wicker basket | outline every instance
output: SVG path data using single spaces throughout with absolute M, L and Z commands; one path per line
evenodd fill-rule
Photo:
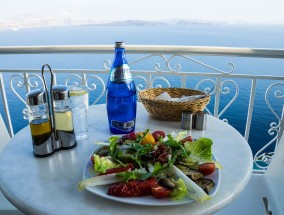
M 203 111 L 206 106 L 210 100 L 210 96 L 201 91 L 191 89 L 179 88 L 152 88 L 154 89 L 149 89 L 141 91 L 139 93 L 140 98 L 143 104 L 150 115 L 155 119 L 169 121 L 180 121 L 181 119 L 182 112 L 186 111 L 190 111 L 194 112 L 199 111 Z M 183 96 L 183 95 L 187 96 L 196 95 L 206 95 L 205 97 L 193 101 L 181 102 L 168 101 L 156 99 L 157 96 L 161 94 L 166 91 L 173 98 L 179 98 Z

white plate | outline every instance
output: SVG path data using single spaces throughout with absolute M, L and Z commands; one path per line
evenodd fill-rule
M 181 200 L 178 201 L 172 200 L 169 198 L 161 199 L 157 199 L 151 196 L 152 195 L 147 196 L 137 197 L 119 197 L 108 195 L 107 196 L 107 191 L 110 185 L 106 185 L 102 186 L 88 187 L 86 189 L 90 192 L 107 199 L 119 202 L 137 205 L 152 206 L 168 206 L 186 204 L 196 201 L 189 198 L 185 198 Z M 216 169 L 213 174 L 206 176 L 206 178 L 208 178 L 212 179 L 215 183 L 215 185 L 210 192 L 209 195 L 213 197 L 216 194 L 219 187 L 220 182 L 221 174 L 219 169 Z M 91 155 L 83 172 L 83 179 L 86 179 L 92 177 L 96 174 L 94 170 L 93 165 L 91 159 Z M 217 160 L 213 154 L 213 160 Z

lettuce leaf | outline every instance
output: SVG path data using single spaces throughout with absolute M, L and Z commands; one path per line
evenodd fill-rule
M 190 151 L 191 152 L 187 159 L 182 160 L 187 163 L 196 163 L 196 162 L 200 164 L 202 163 L 206 163 L 211 162 L 215 163 L 215 167 L 221 169 L 223 168 L 221 164 L 217 162 L 212 159 L 212 148 L 213 142 L 211 139 L 207 138 L 200 138 L 195 141 L 191 142 L 186 142 L 185 145 L 186 150 Z
M 132 171 L 128 171 L 117 173 L 117 177 L 121 180 L 125 182 L 129 181 L 130 180 L 145 180 L 151 177 L 159 174 L 163 169 L 160 163 L 158 162 L 156 162 L 152 168 L 149 168 L 152 170 L 148 171 L 147 171 L 143 169 L 136 169 Z
M 174 131 L 172 132 L 166 136 L 163 140 L 164 141 L 170 140 L 169 139 L 169 138 L 174 140 L 178 142 L 185 138 L 187 135 L 187 131 L 182 131 L 177 133 Z
M 191 152 L 190 156 L 191 156 L 194 158 L 199 158 L 207 160 L 212 160 L 212 148 L 213 142 L 211 139 L 207 138 L 200 138 L 195 141 L 191 142 L 186 142 L 185 145 L 186 150 L 190 151 Z
M 85 189 L 86 187 L 93 186 L 106 185 L 116 183 L 122 181 L 118 178 L 117 178 L 115 173 L 113 174 L 103 175 L 97 176 L 90 178 L 88 178 L 79 182 L 78 186 L 78 190 L 81 191 Z
M 152 175 L 152 173 L 150 172 L 143 171 L 136 169 L 132 171 L 130 171 L 120 172 L 116 174 L 116 177 L 120 180 L 124 182 L 126 182 L 130 180 L 145 180 L 151 177 Z
M 120 137 L 118 136 L 112 136 L 110 137 L 109 138 L 109 142 L 112 143 L 117 141 Z
M 101 157 L 96 154 L 93 155 L 94 159 L 94 168 L 96 172 L 101 173 L 102 173 L 102 174 L 106 172 L 106 170 L 110 169 L 111 168 L 119 167 L 120 165 L 117 164 L 112 161 L 110 156 L 102 157 Z
M 188 191 L 184 182 L 180 177 L 179 179 L 174 182 L 176 186 L 174 190 L 171 193 L 171 198 L 174 200 L 180 200 L 184 198 L 184 197 L 188 195 Z

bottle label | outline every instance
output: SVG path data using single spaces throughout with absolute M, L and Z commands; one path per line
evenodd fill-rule
M 120 83 L 127 83 L 133 81 L 133 78 L 130 72 L 129 66 L 127 64 L 123 64 L 123 65 L 113 68 L 110 74 L 110 80 L 111 82 Z
M 119 130 L 125 131 L 129 131 L 132 130 L 135 124 L 134 120 L 129 121 L 125 122 L 118 121 L 114 120 L 111 121 L 111 126 Z

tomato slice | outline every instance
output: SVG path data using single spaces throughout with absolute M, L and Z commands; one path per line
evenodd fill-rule
M 141 196 L 150 195 L 151 193 L 151 187 L 157 185 L 157 180 L 154 178 L 150 178 L 143 181 L 135 180 L 129 181 L 125 183 L 121 182 L 120 183 L 112 184 L 109 188 L 107 194 L 109 195 L 123 197 L 128 197 Z
M 209 175 L 213 173 L 215 170 L 215 164 L 213 163 L 205 163 L 198 165 L 198 167 L 199 171 L 205 175 Z
M 134 168 L 133 164 L 129 163 L 131 164 L 126 165 L 128 166 L 122 167 L 111 168 L 107 170 L 106 171 L 104 174 L 100 174 L 102 175 L 111 174 L 115 173 L 124 172 L 129 170 L 133 170 Z
M 168 189 L 162 186 L 158 185 L 155 185 L 151 187 L 152 195 L 153 196 L 156 198 L 160 199 L 163 198 L 169 197 L 171 193 L 171 190 Z
M 93 165 L 94 163 L 94 156 L 92 154 L 91 159 Z

